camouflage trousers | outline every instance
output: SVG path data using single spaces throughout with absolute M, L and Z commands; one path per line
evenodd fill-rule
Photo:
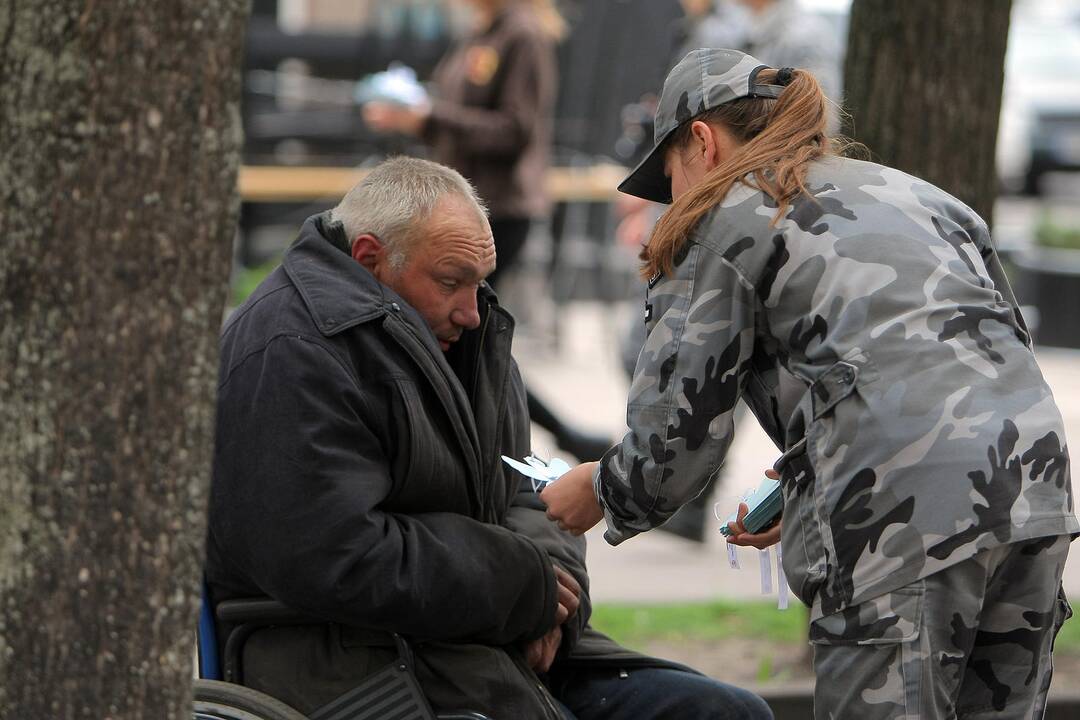
M 810 631 L 816 677 L 815 714 L 816 719 L 899 720 L 982 717 L 1027 719 L 1043 717 L 1052 669 L 1051 650 L 1058 630 L 1071 613 L 1060 584 L 1070 540 L 1069 536 L 1053 536 L 996 547 L 895 591 L 812 621 Z

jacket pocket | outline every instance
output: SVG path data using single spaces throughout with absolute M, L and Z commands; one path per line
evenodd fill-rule
M 411 380 L 404 378 L 394 378 L 392 392 L 396 395 L 395 402 L 394 420 L 397 431 L 397 452 L 393 460 L 396 470 L 395 477 L 406 478 L 417 487 L 424 487 L 435 479 L 435 440 L 440 435 L 424 411 L 418 388 Z
M 496 718 L 528 718 L 532 720 L 559 720 L 561 714 L 556 710 L 550 694 L 531 670 L 524 663 L 516 649 L 494 647 L 481 645 L 438 642 L 428 642 L 415 645 L 416 675 L 436 713 L 466 708 Z
M 777 461 L 773 468 L 780 473 L 784 504 L 781 529 L 781 540 L 783 551 L 783 568 L 790 587 L 797 597 L 806 605 L 812 605 L 814 597 L 826 577 L 826 555 L 815 500 L 815 475 L 806 450 L 807 439 L 803 438 Z
M 812 419 L 817 420 L 854 391 L 859 380 L 860 372 L 859 368 L 853 364 L 843 361 L 838 361 L 827 370 L 810 386 L 810 393 L 812 409 Z
M 811 643 L 817 645 L 882 645 L 910 643 L 918 639 L 921 630 L 925 585 L 920 581 L 820 618 L 811 622 L 809 635 Z

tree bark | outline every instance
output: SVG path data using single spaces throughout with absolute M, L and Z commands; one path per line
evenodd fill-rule
M 851 116 L 844 133 L 866 145 L 875 159 L 924 179 L 959 197 L 989 222 L 997 187 L 994 163 L 1011 0 L 903 0 L 853 0 L 851 11 L 845 70 L 845 106 Z
M 238 200 L 235 181 L 240 149 L 239 72 L 247 0 L 180 0 L 114 3 L 89 0 L 0 0 L 0 392 L 0 718 L 189 718 L 194 625 L 199 598 L 217 375 L 217 349 Z

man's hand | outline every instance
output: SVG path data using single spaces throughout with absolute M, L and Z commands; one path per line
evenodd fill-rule
M 781 529 L 781 520 L 777 522 L 763 531 L 755 534 L 750 534 L 744 525 L 743 521 L 748 512 L 748 505 L 740 502 L 736 521 L 727 523 L 731 535 L 727 536 L 727 542 L 740 546 L 749 546 L 762 549 L 772 546 L 780 541 Z M 779 480 L 780 476 L 776 471 L 770 468 L 765 471 L 766 476 L 774 480 Z
M 547 506 L 547 517 L 556 522 L 561 529 L 566 530 L 575 535 L 580 535 L 596 525 L 603 517 L 603 513 L 594 494 L 592 478 L 598 462 L 590 462 L 578 465 L 547 486 L 540 494 L 540 498 Z
M 528 643 L 524 650 L 526 660 L 530 668 L 537 672 L 547 672 L 551 665 L 562 641 L 562 624 L 574 616 L 579 608 L 581 588 L 576 579 L 568 572 L 557 565 L 552 565 L 558 587 L 557 593 L 558 599 L 555 626 L 542 637 Z
M 562 630 L 560 625 L 556 625 L 544 636 L 528 643 L 524 650 L 525 659 L 531 669 L 539 673 L 548 672 L 562 641 Z
M 580 585 L 572 575 L 558 566 L 553 566 L 558 586 L 558 606 L 556 612 L 556 626 L 561 625 L 576 614 L 580 603 Z

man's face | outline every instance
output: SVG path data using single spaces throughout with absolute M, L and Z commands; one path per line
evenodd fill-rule
M 479 283 L 495 269 L 496 257 L 494 242 L 487 222 L 467 200 L 455 195 L 447 195 L 438 203 L 427 222 L 408 249 L 404 267 L 398 272 L 388 269 L 378 273 L 379 280 L 395 291 L 421 314 L 435 335 L 444 353 L 464 330 L 476 328 L 480 322 L 476 296 Z

